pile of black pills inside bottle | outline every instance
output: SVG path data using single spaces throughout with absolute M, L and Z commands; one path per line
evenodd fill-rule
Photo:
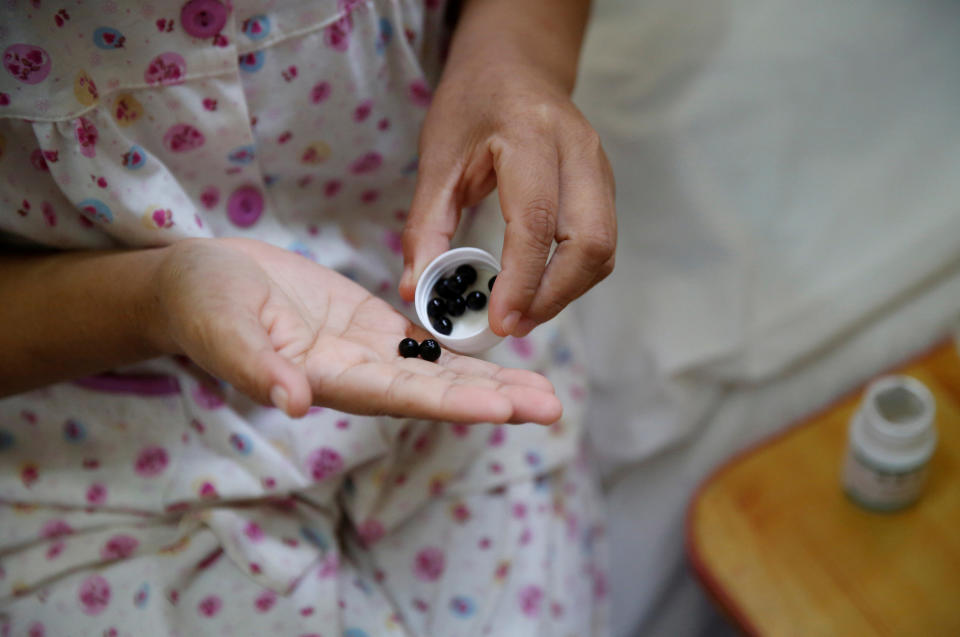
M 467 263 L 458 267 L 452 275 L 439 279 L 433 288 L 431 297 L 427 305 L 427 311 L 432 327 L 440 334 L 449 335 L 453 332 L 456 320 L 469 312 L 477 312 L 485 308 L 487 303 L 487 295 L 479 289 L 470 289 L 477 284 L 478 274 L 476 269 Z M 487 283 L 488 291 L 492 289 L 495 275 Z

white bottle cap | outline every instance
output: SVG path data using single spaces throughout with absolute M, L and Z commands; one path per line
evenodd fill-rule
M 912 377 L 901 375 L 893 375 L 879 378 L 869 386 L 861 408 L 864 420 L 864 433 L 868 439 L 890 451 L 913 452 L 931 451 L 936 438 L 936 431 L 933 424 L 936 410 L 935 399 L 927 387 Z
M 442 335 L 434 329 L 427 311 L 427 305 L 433 295 L 433 288 L 439 280 L 453 275 L 457 267 L 466 264 L 473 265 L 478 271 L 478 281 L 475 285 L 482 286 L 483 293 L 489 295 L 486 282 L 479 274 L 481 270 L 491 271 L 495 276 L 500 270 L 500 264 L 491 254 L 481 249 L 469 247 L 463 247 L 450 250 L 436 257 L 424 270 L 417 283 L 414 302 L 416 313 L 421 324 L 443 347 L 465 354 L 476 354 L 488 350 L 503 339 L 491 330 L 486 319 L 489 302 L 481 311 L 485 320 L 477 322 L 475 329 L 464 332 L 456 328 L 450 335 Z M 452 317 L 454 322 L 463 317 Z

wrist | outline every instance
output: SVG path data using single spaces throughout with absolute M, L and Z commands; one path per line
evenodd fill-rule
M 569 96 L 575 85 L 581 45 L 590 5 L 589 0 L 526 0 L 520 4 L 514 0 L 467 0 L 455 32 L 444 75 L 470 77 L 479 72 L 504 73 L 505 67 L 520 71 L 528 77 L 534 76 Z
M 478 43 L 474 46 L 464 46 L 461 50 L 461 55 L 447 61 L 439 86 L 450 85 L 458 86 L 458 91 L 468 90 L 472 95 L 484 90 L 499 98 L 506 87 L 511 93 L 516 89 L 528 93 L 548 93 L 565 99 L 570 97 L 574 88 L 576 70 L 544 60 L 542 54 L 530 53 L 525 45 L 501 41 L 499 45 L 492 43 Z
M 171 274 L 176 278 L 176 265 L 177 243 L 173 245 L 145 251 L 139 255 L 143 262 L 140 279 L 135 286 L 135 291 L 131 308 L 131 319 L 130 324 L 135 333 L 131 337 L 140 341 L 140 345 L 152 356 L 184 353 L 173 336 L 171 314 L 164 291 L 166 287 L 165 281 Z

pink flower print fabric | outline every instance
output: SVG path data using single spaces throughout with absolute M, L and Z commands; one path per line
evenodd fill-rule
M 586 384 L 569 329 L 558 320 L 523 339 L 511 339 L 487 356 L 497 363 L 544 371 L 556 385 L 567 415 L 554 427 L 468 425 L 349 416 L 317 407 L 299 421 L 251 401 L 186 360 L 168 357 L 0 400 L 0 550 L 0 629 L 15 634 L 139 634 L 146 625 L 163 634 L 329 635 L 332 626 L 348 637 L 420 634 L 604 635 L 604 604 L 601 514 L 588 467 L 577 462 Z M 447 40 L 443 0 L 318 0 L 312 1 L 184 0 L 169 6 L 152 2 L 18 3 L 0 10 L 0 171 L 13 178 L 0 180 L 0 233 L 55 249 L 144 249 L 189 238 L 244 237 L 271 243 L 337 270 L 406 312 L 395 291 L 402 264 L 399 240 L 415 186 L 419 129 L 431 101 Z M 479 239 L 495 247 L 500 231 L 478 214 L 472 223 Z
M 79 117 L 75 123 L 75 131 L 76 139 L 82 155 L 89 158 L 95 157 L 96 153 L 96 144 L 98 137 L 98 132 L 96 126 L 90 121 L 83 117 Z
M 343 461 L 338 451 L 331 448 L 324 447 L 313 452 L 309 456 L 307 462 L 311 477 L 316 481 L 321 481 L 329 478 L 340 472 L 343 467 Z
M 107 608 L 111 600 L 112 590 L 108 580 L 99 575 L 92 575 L 83 580 L 79 588 L 77 596 L 82 612 L 87 615 L 98 615 L 104 612 Z
M 105 559 L 111 560 L 127 558 L 132 555 L 138 546 L 139 542 L 136 538 L 128 535 L 115 535 L 108 540 L 101 551 L 101 556 Z
M 442 550 L 434 547 L 428 547 L 418 552 L 415 559 L 415 574 L 419 579 L 427 581 L 435 581 L 441 576 L 444 570 L 445 559 Z
M 189 151 L 202 147 L 206 141 L 203 133 L 193 126 L 188 124 L 176 124 L 168 129 L 163 138 L 164 145 L 170 152 L 179 153 Z
M 149 62 L 144 73 L 143 80 L 150 85 L 165 85 L 178 84 L 184 81 L 186 74 L 186 62 L 182 56 L 175 52 L 166 52 L 157 56 Z
M 153 478 L 163 473 L 169 462 L 169 457 L 167 452 L 163 447 L 155 446 L 151 446 L 143 449 L 138 455 L 135 464 L 135 470 L 138 475 L 144 478 Z
M 264 210 L 264 201 L 262 193 L 256 186 L 246 185 L 238 188 L 231 193 L 227 203 L 227 215 L 231 222 L 237 226 L 244 228 L 249 227 L 257 222 Z
M 223 605 L 222 598 L 214 593 L 203 598 L 197 605 L 197 610 L 202 617 L 212 618 L 219 613 Z
M 29 44 L 18 43 L 8 46 L 3 53 L 3 65 L 7 72 L 15 79 L 26 84 L 37 84 L 46 79 L 51 69 L 52 59 L 45 49 Z
M 184 30 L 190 35 L 197 38 L 209 38 L 219 34 L 226 24 L 229 11 L 228 6 L 216 0 L 190 0 L 183 5 L 180 14 L 180 20 Z

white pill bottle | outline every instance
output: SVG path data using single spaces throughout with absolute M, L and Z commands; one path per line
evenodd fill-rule
M 488 295 L 492 290 L 487 286 L 491 277 L 497 275 L 500 270 L 500 264 L 491 254 L 481 249 L 472 247 L 462 247 L 449 250 L 436 257 L 425 269 L 417 283 L 415 294 L 415 310 L 422 326 L 442 345 L 461 354 L 480 354 L 504 340 L 490 329 L 487 311 L 489 303 L 479 312 L 467 311 L 462 317 L 457 317 L 452 333 L 446 335 L 441 333 L 432 325 L 427 308 L 434 287 L 441 278 L 452 276 L 459 265 L 472 265 L 477 272 L 478 278 L 467 291 L 476 290 Z
M 934 422 L 936 409 L 935 400 L 928 388 L 911 376 L 885 376 L 871 383 L 858 410 L 850 421 L 848 446 L 843 469 L 842 482 L 846 494 L 855 502 L 866 509 L 884 512 L 895 511 L 913 504 L 920 496 L 927 476 L 929 462 L 936 445 L 937 434 Z

